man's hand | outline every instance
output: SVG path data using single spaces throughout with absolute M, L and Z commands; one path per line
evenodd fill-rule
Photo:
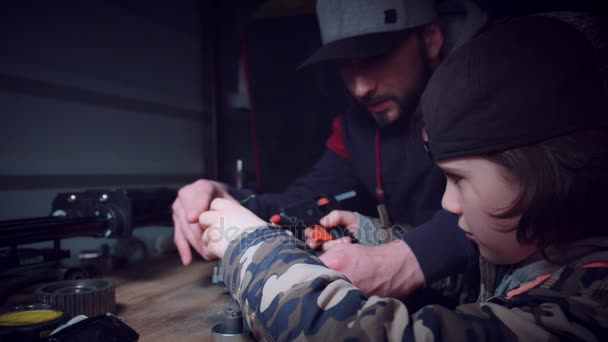
M 215 257 L 203 246 L 201 239 L 203 231 L 198 223 L 198 219 L 201 213 L 209 209 L 210 203 L 214 198 L 222 198 L 231 200 L 236 202 L 233 197 L 229 195 L 224 185 L 220 183 L 213 181 L 201 179 L 180 189 L 177 197 L 172 206 L 174 227 L 174 241 L 184 265 L 188 265 L 192 262 L 191 245 L 205 260 L 210 260 Z
M 355 234 L 355 233 L 358 228 L 358 218 L 356 213 L 349 211 L 337 210 L 333 210 L 327 215 L 322 218 L 319 223 L 324 227 L 328 229 L 341 225 L 345 227 L 351 234 Z M 305 230 L 306 244 L 313 249 L 316 249 L 322 245 L 323 245 L 323 241 L 315 240 L 313 237 L 313 232 L 312 228 L 308 228 Z M 344 243 L 351 242 L 350 238 L 346 238 L 346 239 L 341 241 Z
M 204 249 L 214 257 L 223 258 L 226 249 L 231 240 L 239 236 L 245 231 L 257 229 L 268 225 L 269 224 L 235 201 L 221 198 L 215 198 L 210 205 L 210 210 L 202 213 L 199 218 L 200 225 L 204 232 L 201 241 Z
M 358 287 L 368 296 L 375 295 L 402 298 L 424 284 L 425 279 L 417 259 L 408 245 L 399 239 L 381 245 L 369 246 L 358 244 L 352 244 L 350 237 L 324 242 L 313 239 L 312 229 L 308 228 L 305 232 L 306 242 L 311 248 L 315 249 L 322 245 L 324 253 L 319 257 L 327 266 L 345 275 L 352 283 Z M 363 229 L 360 225 L 361 218 L 359 214 L 350 211 L 334 210 L 320 220 L 320 224 L 328 229 L 341 225 L 347 228 L 351 234 L 357 235 L 357 231 Z
M 368 297 L 374 295 L 388 297 L 403 298 L 424 284 L 425 279 L 417 259 L 408 245 L 403 240 L 395 240 L 379 246 L 367 246 L 349 243 L 349 238 L 327 241 L 323 246 L 324 253 L 320 257 L 326 266 L 343 274 Z

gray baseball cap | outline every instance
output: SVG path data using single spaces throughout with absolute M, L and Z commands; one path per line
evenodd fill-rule
M 318 0 L 316 9 L 323 45 L 299 67 L 299 68 L 315 63 L 339 59 L 368 57 L 380 55 L 397 46 L 411 29 L 431 22 L 437 18 L 434 0 Z

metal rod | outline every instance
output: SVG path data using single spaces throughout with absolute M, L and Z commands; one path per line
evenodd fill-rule
M 20 244 L 54 240 L 56 239 L 80 236 L 93 236 L 102 237 L 109 226 L 109 220 L 106 218 L 94 217 L 72 218 L 63 218 L 49 217 L 45 219 L 39 217 L 34 220 L 12 220 L 0 222 L 0 247 L 12 246 Z

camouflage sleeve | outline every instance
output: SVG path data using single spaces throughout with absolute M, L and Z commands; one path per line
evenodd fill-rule
M 400 300 L 374 296 L 367 298 L 341 274 L 325 267 L 318 258 L 303 250 L 303 243 L 284 232 L 268 228 L 264 228 L 242 236 L 230 244 L 223 261 L 224 280 L 228 288 L 238 302 L 257 339 L 262 340 L 341 340 L 405 341 L 470 340 L 480 341 L 513 340 L 519 337 L 549 340 L 549 333 L 536 324 L 534 318 L 521 310 L 522 315 L 501 305 L 489 303 L 464 305 L 454 311 L 438 306 L 427 306 L 412 315 Z

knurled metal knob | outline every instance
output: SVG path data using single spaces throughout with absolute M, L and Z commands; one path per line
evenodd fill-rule
M 79 315 L 85 315 L 89 317 L 93 317 L 110 312 L 115 313 L 115 288 L 113 284 L 107 280 L 97 279 L 81 279 L 77 280 L 72 280 L 56 282 L 41 286 L 36 291 L 38 298 L 41 302 L 50 304 L 62 310 L 72 317 Z

